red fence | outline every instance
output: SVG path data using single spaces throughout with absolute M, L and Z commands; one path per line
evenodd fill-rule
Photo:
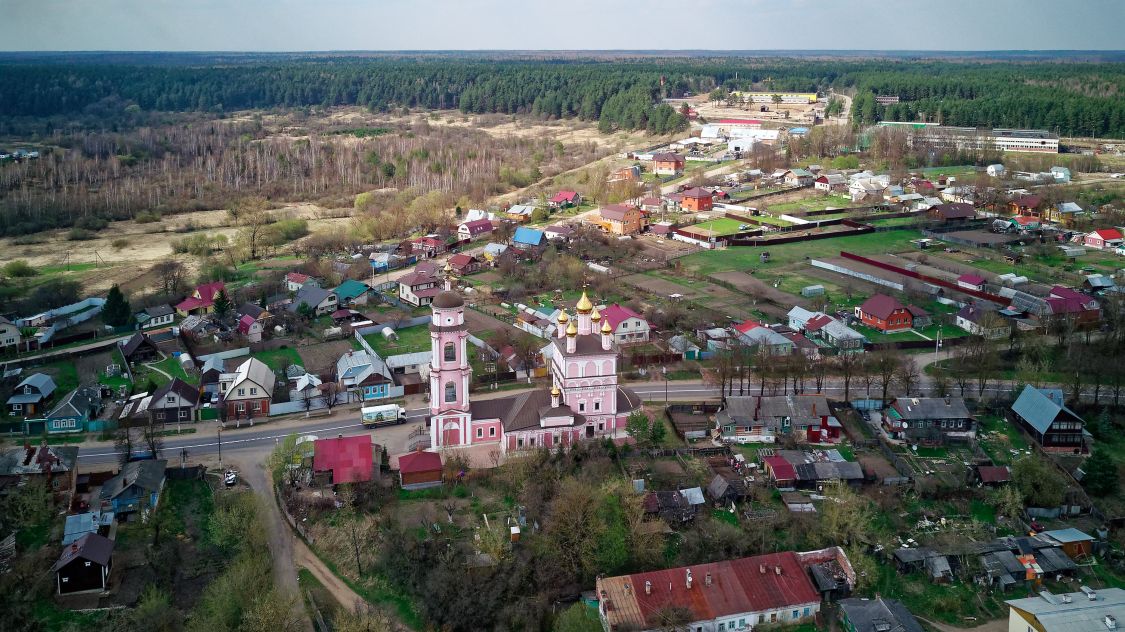
M 1003 305 L 1008 303 L 1008 300 L 1000 296 L 986 292 L 961 287 L 955 283 L 920 273 L 887 263 L 847 252 L 841 251 L 840 256 L 846 259 L 852 260 L 908 277 L 918 279 L 931 284 L 950 289 L 975 297 Z

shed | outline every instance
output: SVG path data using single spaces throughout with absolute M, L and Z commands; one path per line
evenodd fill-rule
M 53 565 L 52 570 L 56 575 L 56 586 L 59 595 L 92 591 L 104 591 L 108 585 L 108 577 L 112 568 L 113 541 L 96 533 L 88 533 L 64 548 L 57 562 Z
M 1045 531 L 1041 534 L 1059 545 L 1069 558 L 1076 560 L 1090 556 L 1092 552 L 1094 537 L 1087 534 L 1075 528 L 1066 528 L 1055 530 Z
M 400 483 L 403 489 L 410 490 L 422 489 L 441 486 L 443 482 L 443 463 L 439 454 L 418 449 L 414 452 L 400 456 L 398 461 L 400 477 Z

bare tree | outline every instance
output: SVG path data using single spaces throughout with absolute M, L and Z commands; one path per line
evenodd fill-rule
M 160 280 L 162 294 L 166 296 L 173 296 L 178 294 L 184 285 L 186 274 L 186 269 L 184 265 L 176 260 L 169 259 L 157 263 L 153 266 L 152 270 Z
M 850 401 L 850 388 L 852 380 L 861 369 L 862 361 L 860 354 L 845 351 L 836 357 L 836 365 L 844 382 L 844 392 L 843 397 L 844 401 Z
M 914 391 L 920 380 L 920 375 L 916 364 L 909 358 L 904 358 L 899 364 L 894 376 L 894 381 L 902 391 L 904 396 L 910 396 Z
M 329 381 L 322 384 L 320 388 L 322 393 L 322 398 L 330 415 L 337 403 L 337 396 L 339 392 L 339 384 L 333 381 Z
M 895 352 L 890 350 L 881 350 L 872 354 L 872 368 L 876 381 L 881 391 L 881 396 L 885 406 L 888 399 L 888 395 L 902 359 Z
M 119 464 L 123 466 L 131 458 L 133 450 L 133 439 L 130 427 L 122 427 L 117 430 L 114 436 L 114 447 L 118 458 Z

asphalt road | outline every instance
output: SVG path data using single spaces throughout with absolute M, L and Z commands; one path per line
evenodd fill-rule
M 352 418 L 321 420 L 311 419 L 297 427 L 287 426 L 283 428 L 269 423 L 255 427 L 244 426 L 236 430 L 230 423 L 219 438 L 217 423 L 207 422 L 198 424 L 198 433 L 184 437 L 173 437 L 165 439 L 161 457 L 172 460 L 179 459 L 181 450 L 186 450 L 188 459 L 193 461 L 221 454 L 229 459 L 236 459 L 241 452 L 260 450 L 292 434 L 312 434 L 320 436 L 353 436 L 366 434 L 374 436 L 376 442 L 386 446 L 391 454 L 405 452 L 410 433 L 421 424 L 428 412 L 426 408 L 408 409 L 408 420 L 404 424 L 373 429 L 365 428 L 359 421 L 358 415 Z M 699 384 L 679 384 L 671 381 L 668 386 L 669 400 L 681 401 L 719 397 L 719 389 Z M 81 450 L 79 454 L 80 464 L 86 466 L 116 463 L 120 454 L 109 446 Z M 647 400 L 659 400 L 665 393 L 663 383 L 656 385 L 650 383 L 638 385 L 632 389 Z

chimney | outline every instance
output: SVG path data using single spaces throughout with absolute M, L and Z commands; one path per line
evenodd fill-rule
M 709 572 L 705 574 L 705 585 L 707 586 L 711 586 L 712 584 L 712 574 Z
M 760 564 L 759 568 L 760 572 L 760 574 L 765 574 L 766 572 L 766 567 L 764 564 Z
M 646 580 L 645 583 L 645 594 L 647 595 L 651 595 L 652 591 L 652 585 L 651 581 Z
M 689 591 L 692 586 L 692 574 L 690 569 L 686 569 L 686 587 Z
M 779 576 L 782 574 L 782 570 L 780 566 L 775 566 L 774 568 L 775 574 Z

